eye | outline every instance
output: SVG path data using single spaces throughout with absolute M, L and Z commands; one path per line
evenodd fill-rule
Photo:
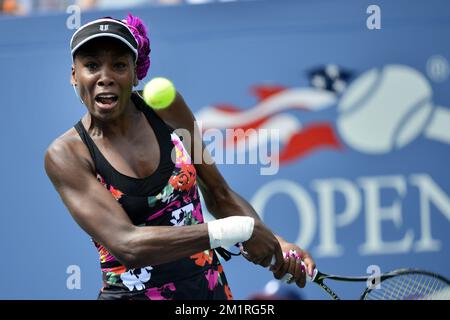
M 123 62 L 117 62 L 116 64 L 115 62 L 115 67 L 118 69 L 123 69 L 127 67 L 127 64 Z
M 90 70 L 93 71 L 97 69 L 98 67 L 97 63 L 93 62 L 89 62 L 85 64 L 85 67 Z

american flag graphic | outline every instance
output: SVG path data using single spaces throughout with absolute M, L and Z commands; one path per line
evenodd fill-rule
M 303 112 L 320 111 L 335 105 L 339 95 L 346 87 L 351 73 L 342 70 L 335 65 L 327 65 L 308 72 L 311 87 L 292 88 L 280 85 L 260 85 L 254 86 L 249 90 L 256 98 L 256 104 L 249 108 L 243 109 L 231 104 L 217 104 L 203 108 L 196 115 L 197 120 L 201 122 L 203 131 L 210 129 L 231 129 L 236 130 L 240 129 L 247 134 L 234 134 L 226 137 L 224 149 L 235 148 L 239 152 L 246 152 L 253 148 L 257 148 L 261 140 L 256 137 L 258 129 L 278 129 L 281 144 L 279 158 L 281 164 L 296 160 L 322 148 L 341 149 L 341 144 L 331 123 L 326 121 L 309 123 L 305 125 L 294 115 L 287 111 L 296 110 Z

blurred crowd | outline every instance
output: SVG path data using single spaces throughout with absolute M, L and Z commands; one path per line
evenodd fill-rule
M 245 1 L 243 0 L 0 0 L 0 14 L 17 15 L 25 15 L 34 13 L 38 13 L 56 11 L 65 11 L 69 5 L 78 5 L 82 10 L 99 9 L 119 9 L 142 6 L 153 5 L 166 5 L 189 4 L 196 4 L 218 2 Z

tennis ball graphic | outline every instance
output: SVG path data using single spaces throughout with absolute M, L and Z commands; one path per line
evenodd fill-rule
M 424 76 L 413 68 L 401 65 L 387 65 L 382 70 L 372 69 L 363 74 L 351 84 L 342 97 L 338 105 L 338 115 L 337 127 L 342 138 L 350 147 L 362 152 L 372 154 L 383 154 L 406 145 L 419 135 L 423 130 L 433 110 L 432 95 L 431 87 Z

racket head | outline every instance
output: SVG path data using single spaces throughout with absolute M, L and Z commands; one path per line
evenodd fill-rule
M 367 287 L 359 299 L 363 300 L 450 300 L 450 281 L 441 275 L 429 271 L 412 269 L 399 269 L 386 274 L 381 275 L 379 285 Z

